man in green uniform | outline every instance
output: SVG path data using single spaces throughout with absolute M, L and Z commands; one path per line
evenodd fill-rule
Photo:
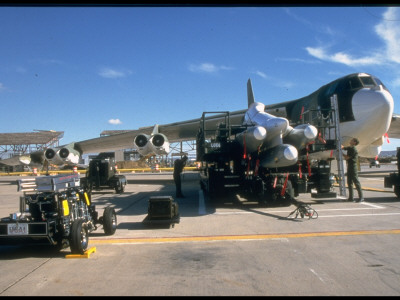
M 184 195 L 182 194 L 181 187 L 181 174 L 186 164 L 188 158 L 185 154 L 182 159 L 177 159 L 174 163 L 174 170 L 173 177 L 175 182 L 176 188 L 176 198 L 184 198 Z
M 344 157 L 347 161 L 347 182 L 349 193 L 348 201 L 360 202 L 364 201 L 362 190 L 360 182 L 358 178 L 358 165 L 357 167 L 358 159 L 358 152 L 355 146 L 359 145 L 359 141 L 357 138 L 353 138 L 350 142 L 350 146 L 346 147 L 342 145 L 342 149 L 347 151 L 347 155 L 344 155 Z M 357 190 L 359 196 L 358 200 L 353 200 L 353 182 Z

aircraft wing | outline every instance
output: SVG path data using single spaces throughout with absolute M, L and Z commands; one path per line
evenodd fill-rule
M 400 139 L 400 114 L 393 114 L 389 130 L 388 129 L 388 134 L 389 138 L 393 138 Z
M 151 135 L 154 131 L 154 126 L 147 127 L 143 127 L 135 130 L 131 130 L 123 133 L 86 140 L 75 143 L 75 148 L 83 154 L 86 153 L 92 153 L 112 151 L 123 149 L 135 148 L 134 141 L 135 137 L 141 134 Z M 165 135 L 168 139 L 169 142 L 177 142 L 196 139 L 200 124 L 201 118 L 161 125 L 156 125 L 158 128 L 158 133 Z M 215 125 L 224 121 L 224 115 L 216 112 L 213 116 L 205 117 L 206 121 L 206 127 L 215 128 Z M 240 125 L 246 110 L 239 110 L 241 111 L 229 112 L 231 124 Z

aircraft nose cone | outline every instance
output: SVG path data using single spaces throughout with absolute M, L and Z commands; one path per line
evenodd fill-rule
M 379 138 L 388 131 L 390 124 L 393 112 L 394 103 L 392 95 L 387 91 L 381 88 L 376 90 L 372 89 L 362 89 L 355 93 L 352 100 L 352 107 L 355 120 L 362 126 L 364 130 L 368 130 L 370 137 Z

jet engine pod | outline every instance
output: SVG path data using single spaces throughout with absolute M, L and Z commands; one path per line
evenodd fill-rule
M 265 150 L 262 154 L 260 158 L 260 165 L 265 168 L 270 168 L 283 167 L 290 166 L 296 163 L 298 159 L 298 151 L 294 146 L 286 144 L 281 144 L 272 148 Z
M 155 133 L 151 138 L 151 142 L 154 147 L 154 153 L 158 155 L 164 155 L 169 153 L 170 147 L 169 141 L 165 135 L 160 133 Z
M 140 148 L 143 147 L 145 147 L 148 142 L 148 141 L 150 137 L 149 135 L 144 134 L 140 134 L 136 136 L 134 140 L 134 145 L 135 145 Z
M 44 154 L 46 159 L 48 160 L 52 160 L 56 155 L 56 151 L 54 150 L 55 149 L 50 148 L 46 149 Z
M 150 137 L 151 136 L 144 134 L 140 134 L 136 136 L 134 140 L 134 145 L 137 149 L 139 153 L 143 156 L 145 156 L 154 152 L 154 147 L 152 143 L 150 141 L 149 143 Z
M 60 165 L 64 164 L 64 162 L 58 154 L 57 152 L 58 152 L 57 150 L 50 148 L 49 148 L 45 150 L 44 155 L 46 160 L 51 163 L 56 165 Z
M 67 146 L 60 149 L 57 153 L 57 154 L 63 162 L 64 164 L 75 165 L 79 163 L 80 153 L 76 150 L 71 147 L 69 147 Z
M 55 165 L 62 165 L 66 164 L 71 165 L 75 165 L 79 164 L 80 152 L 74 149 L 74 144 L 70 144 L 60 149 L 56 149 L 50 148 L 46 149 L 44 153 L 45 159 L 49 162 Z
M 62 159 L 66 159 L 69 156 L 70 152 L 67 148 L 63 148 L 59 150 L 59 155 Z

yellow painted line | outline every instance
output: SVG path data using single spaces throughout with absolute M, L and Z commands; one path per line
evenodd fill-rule
M 362 186 L 362 190 L 373 191 L 382 192 L 393 193 L 393 192 L 391 189 L 390 191 L 381 189 L 366 187 Z M 332 185 L 338 187 L 339 185 L 340 184 L 335 183 Z M 346 183 L 346 188 L 348 188 L 347 184 Z
M 70 254 L 65 256 L 65 258 L 90 258 L 90 254 L 96 252 L 96 247 L 91 247 L 91 248 L 85 251 L 83 255 L 77 254 Z
M 400 229 L 391 229 L 389 230 L 376 230 L 354 231 L 323 232 L 299 233 L 268 234 L 250 235 L 232 235 L 210 236 L 179 237 L 170 237 L 148 238 L 128 238 L 106 239 L 91 239 L 91 244 L 127 244 L 150 243 L 159 243 L 182 242 L 216 241 L 237 240 L 263 240 L 270 239 L 293 238 L 319 237 L 336 236 L 361 235 L 393 234 L 400 234 Z

